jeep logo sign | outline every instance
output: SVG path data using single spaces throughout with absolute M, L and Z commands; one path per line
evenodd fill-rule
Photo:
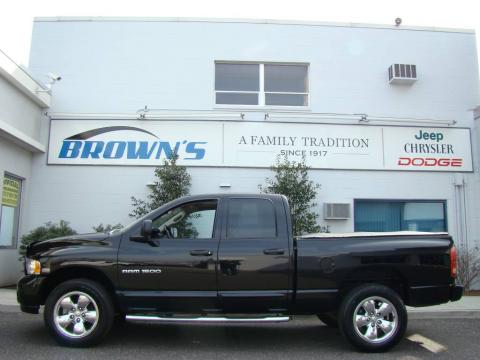
M 448 171 L 461 172 L 472 171 L 470 130 L 461 128 L 435 128 L 351 125 L 233 121 L 171 121 L 117 120 L 72 120 L 52 119 L 51 124 L 48 157 L 48 164 L 87 165 L 157 166 L 173 154 L 178 154 L 178 163 L 185 166 L 246 167 L 270 168 L 278 155 L 286 155 L 289 159 L 298 161 L 305 157 L 308 165 L 315 169 L 390 170 L 417 171 Z

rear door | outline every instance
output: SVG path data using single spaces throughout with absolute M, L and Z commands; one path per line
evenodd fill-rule
M 226 222 L 223 230 L 218 252 L 219 263 L 218 276 L 218 288 L 220 304 L 225 312 L 250 313 L 283 312 L 287 311 L 289 298 L 291 263 L 289 240 L 287 229 L 285 209 L 280 198 L 267 197 L 236 197 L 228 198 L 224 214 Z

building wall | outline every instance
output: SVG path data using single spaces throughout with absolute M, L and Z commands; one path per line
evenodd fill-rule
M 37 89 L 42 88 L 42 85 L 36 82 L 29 73 L 13 62 L 7 55 L 0 51 L 0 192 L 3 198 L 3 181 L 6 174 L 22 179 L 22 189 L 20 199 L 20 204 L 18 234 L 18 241 L 11 247 L 0 247 L 0 286 L 15 284 L 21 275 L 22 264 L 19 260 L 18 248 L 22 235 L 31 229 L 28 225 L 27 214 L 32 176 L 32 153 L 43 150 L 44 146 L 39 140 L 43 122 L 43 126 L 49 126 L 42 109 L 47 107 L 51 96 L 47 92 L 37 93 Z M 2 224 L 0 220 L 0 229 Z
M 10 174 L 24 179 L 22 183 L 22 188 L 20 208 L 20 219 L 19 236 L 25 233 L 27 224 L 25 217 L 27 208 L 30 182 L 31 176 L 31 164 L 32 156 L 30 152 L 13 143 L 0 138 L 0 173 L 2 181 L 0 183 L 0 194 L 1 194 L 3 182 L 3 177 L 6 172 Z M 18 243 L 16 246 L 10 249 L 0 248 L 0 286 L 15 284 L 21 274 L 22 264 L 19 260 Z
M 219 60 L 309 63 L 311 104 L 307 110 L 294 115 L 301 121 L 313 121 L 301 115 L 311 113 L 365 113 L 371 116 L 447 120 L 457 120 L 456 126 L 473 128 L 472 108 L 478 104 L 479 96 L 475 36 L 472 32 L 422 29 L 231 22 L 187 21 L 57 21 L 50 19 L 36 19 L 33 33 L 30 68 L 39 77 L 48 72 L 59 73 L 64 79 L 55 85 L 51 116 L 64 113 L 81 118 L 85 114 L 127 114 L 131 116 L 146 105 L 152 109 L 175 110 L 221 110 L 214 103 L 214 61 Z M 45 155 L 34 155 L 34 175 L 27 227 L 31 228 L 47 221 L 68 220 L 77 231 L 87 231 L 100 222 L 127 224 L 131 195 L 146 197 L 148 184 L 152 179 L 153 167 L 85 166 L 47 166 Z M 447 200 L 448 229 L 455 237 L 462 222 L 457 215 L 461 211 L 470 224 L 476 222 L 474 199 L 478 198 L 478 192 L 472 184 L 478 182 L 477 173 L 469 174 L 414 172 L 311 170 L 311 178 L 322 185 L 319 195 L 317 211 L 322 215 L 322 202 L 352 202 L 359 198 L 386 199 L 424 199 Z M 188 169 L 192 177 L 192 190 L 194 194 L 220 191 L 255 192 L 270 173 L 269 169 L 192 167 Z M 419 80 L 411 86 L 394 86 L 387 83 L 387 68 L 394 63 L 417 64 Z M 325 221 L 321 215 L 322 225 L 330 225 L 332 231 L 353 231 L 353 219 L 338 221 Z M 273 113 L 279 109 L 266 108 L 246 113 L 247 120 L 267 112 Z M 472 225 L 467 236 L 480 239 L 480 229 Z M 218 185 L 223 182 L 231 183 L 230 190 L 221 190 Z M 466 190 L 467 212 L 460 200 Z M 46 125 L 42 130 L 43 142 L 49 137 Z M 478 171 L 478 150 L 474 154 L 474 168 Z M 474 144 L 480 140 L 474 135 Z
M 39 139 L 40 133 L 40 124 L 43 118 L 43 115 L 38 106 L 32 100 L 28 98 L 20 91 L 8 81 L 4 78 L 0 76 L 0 120 L 15 128 L 33 139 Z
M 55 97 L 52 112 L 133 113 L 146 105 L 158 109 L 178 109 L 211 110 L 214 106 L 214 60 L 293 62 L 310 62 L 311 111 L 331 113 L 367 113 L 371 115 L 447 119 L 455 119 L 462 125 L 471 126 L 472 116 L 466 111 L 476 106 L 479 98 L 475 38 L 474 33 L 355 27 L 204 22 L 145 21 L 35 21 L 33 30 L 30 68 L 40 78 L 50 70 L 63 76 L 63 80 L 55 85 Z M 412 87 L 388 85 L 387 70 L 390 64 L 399 63 L 417 64 L 419 81 Z

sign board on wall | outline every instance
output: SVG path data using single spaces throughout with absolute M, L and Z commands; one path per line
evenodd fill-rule
M 398 170 L 421 171 L 472 171 L 470 130 L 462 128 L 441 128 L 295 123 L 231 121 L 156 121 L 134 120 L 51 120 L 48 164 L 83 165 L 143 165 L 156 166 L 163 163 L 164 159 L 175 152 L 179 157 L 179 164 L 191 166 L 270 167 L 278 155 L 286 155 L 292 160 L 298 161 L 305 157 L 308 165 L 316 169 Z
M 15 180 L 9 177 L 5 177 L 3 181 L 2 200 L 2 205 L 13 207 L 17 206 L 19 201 L 21 184 L 19 180 Z

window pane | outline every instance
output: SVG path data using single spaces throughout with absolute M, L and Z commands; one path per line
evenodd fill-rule
M 413 202 L 404 204 L 402 229 L 407 230 L 416 231 L 439 232 L 446 231 L 445 224 L 445 220 L 444 203 L 433 203 L 419 202 L 417 203 Z
M 231 199 L 229 203 L 227 225 L 227 238 L 272 238 L 276 237 L 276 224 L 274 208 L 271 202 L 265 199 Z
M 220 104 L 241 105 L 258 105 L 258 94 L 242 93 L 224 93 L 218 92 L 216 95 L 216 104 Z
M 396 231 L 400 230 L 401 226 L 401 203 L 379 202 L 361 202 L 359 201 L 355 203 L 355 231 L 371 231 L 375 232 Z
M 14 244 L 15 212 L 15 208 L 7 206 L 2 205 L 1 209 L 0 230 L 0 246 L 11 246 Z
M 445 215 L 445 204 L 442 202 L 430 202 L 412 201 L 408 202 L 398 201 L 357 201 L 355 204 L 355 231 L 413 231 L 436 232 L 442 232 L 447 231 Z
M 18 233 L 18 221 L 20 205 L 21 187 L 21 180 L 17 178 L 5 175 L 3 182 L 2 201 L 0 211 L 1 212 L 0 221 L 0 246 L 6 246 L 11 247 L 16 244 Z
M 215 90 L 236 91 L 259 91 L 259 64 L 231 64 L 217 63 L 215 66 Z
M 299 92 L 304 93 L 308 92 L 308 67 L 305 65 L 275 65 L 265 64 L 264 68 L 265 74 L 265 92 Z
M 213 235 L 217 201 L 205 201 L 203 202 L 195 202 L 186 204 L 173 209 L 162 215 L 153 221 L 154 237 L 165 237 L 168 230 L 173 238 L 191 239 L 202 238 L 212 238 Z
M 265 96 L 265 104 L 268 105 L 292 106 L 308 106 L 308 95 L 281 94 L 272 94 L 267 93 Z

